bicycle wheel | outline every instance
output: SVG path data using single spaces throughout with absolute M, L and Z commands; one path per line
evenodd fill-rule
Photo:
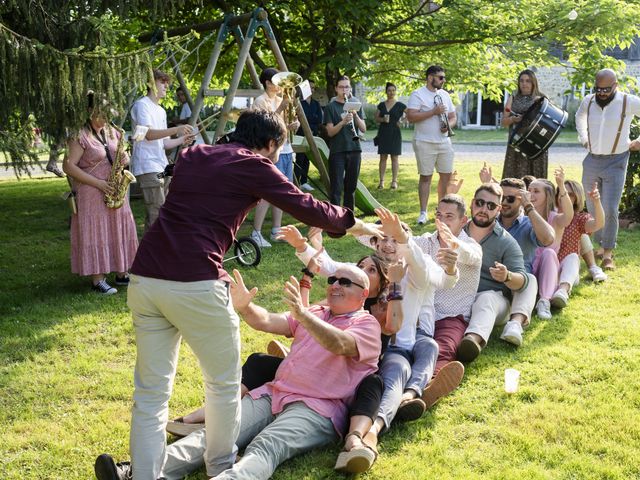
M 261 259 L 261 250 L 257 243 L 252 239 L 248 237 L 243 237 L 236 240 L 234 247 L 234 253 L 237 258 L 238 263 L 245 266 L 254 266 L 258 265 Z

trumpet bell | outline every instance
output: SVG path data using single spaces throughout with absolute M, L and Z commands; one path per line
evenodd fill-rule
M 303 79 L 300 75 L 294 72 L 279 72 L 272 77 L 271 82 L 276 85 L 282 88 L 294 88 L 302 83 Z

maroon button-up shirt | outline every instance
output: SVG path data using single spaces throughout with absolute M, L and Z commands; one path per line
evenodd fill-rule
M 355 222 L 352 211 L 314 198 L 296 187 L 266 158 L 239 144 L 216 145 L 198 145 L 182 151 L 176 164 L 168 195 L 157 219 L 142 239 L 131 270 L 133 274 L 154 278 L 186 282 L 217 279 L 230 280 L 221 262 L 248 213 L 261 198 L 288 213 L 307 225 L 320 227 L 332 236 L 342 236 Z

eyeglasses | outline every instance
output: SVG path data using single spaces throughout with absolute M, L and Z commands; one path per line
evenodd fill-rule
M 446 77 L 443 75 L 439 76 L 436 76 L 436 79 L 437 77 L 440 81 L 444 81 Z
M 337 281 L 340 286 L 349 287 L 352 285 L 354 285 L 363 289 L 365 289 L 365 287 L 364 286 L 352 281 L 348 278 L 343 277 L 341 278 L 335 276 L 331 276 L 326 279 L 328 280 L 327 281 L 328 285 L 332 285 Z
M 613 87 L 594 87 L 594 92 L 599 93 L 609 93 L 612 91 Z
M 490 201 L 486 201 L 483 199 L 477 198 L 475 199 L 474 200 L 474 204 L 477 208 L 481 208 L 485 206 L 486 204 L 486 206 L 489 211 L 493 211 L 499 206 L 497 203 Z
M 502 202 L 505 202 L 509 204 L 513 204 L 516 200 L 516 196 L 512 195 L 508 195 L 503 197 Z

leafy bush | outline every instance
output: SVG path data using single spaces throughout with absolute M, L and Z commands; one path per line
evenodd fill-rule
M 635 219 L 640 219 L 640 152 L 636 151 L 632 151 L 630 155 L 623 194 L 620 206 L 620 212 Z M 635 119 L 631 126 L 630 139 L 637 139 L 640 135 L 640 123 Z

